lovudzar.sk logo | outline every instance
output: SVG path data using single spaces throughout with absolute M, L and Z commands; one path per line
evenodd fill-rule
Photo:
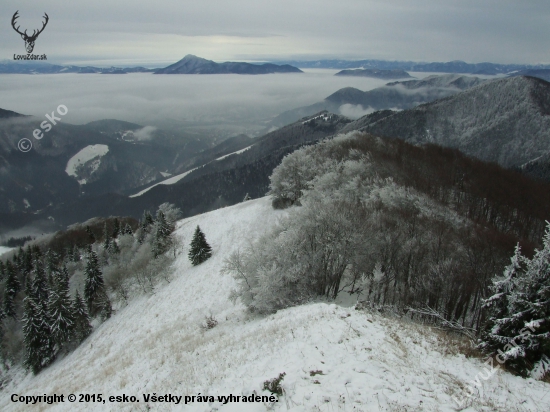
M 21 36 L 25 43 L 25 46 L 27 53 L 26 55 L 14 55 L 14 60 L 47 60 L 46 54 L 38 55 L 32 54 L 34 48 L 35 42 L 40 33 L 44 30 L 49 20 L 49 17 L 45 12 L 43 16 L 45 20 L 41 29 L 33 30 L 32 35 L 28 35 L 26 30 L 23 32 L 19 30 L 20 26 L 16 27 L 18 15 L 18 11 L 16 11 L 12 17 L 11 24 L 14 30 Z

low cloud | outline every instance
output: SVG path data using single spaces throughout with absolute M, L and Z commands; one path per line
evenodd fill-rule
M 342 115 L 352 119 L 357 119 L 368 114 L 372 113 L 376 111 L 376 109 L 369 107 L 365 108 L 361 105 L 343 104 L 345 105 L 340 106 L 339 110 Z
M 153 138 L 153 134 L 157 129 L 156 127 L 152 126 L 145 126 L 143 128 L 133 132 L 135 138 L 140 141 L 147 141 L 152 139 Z
M 0 102 L 0 108 L 34 116 L 43 120 L 46 113 L 51 114 L 61 103 L 68 108 L 68 114 L 62 117 L 61 123 L 82 124 L 103 119 L 114 119 L 151 126 L 141 129 L 140 138 L 149 139 L 153 126 L 163 129 L 169 125 L 178 130 L 198 128 L 222 133 L 229 131 L 233 134 L 245 133 L 253 136 L 255 131 L 264 130 L 266 122 L 285 111 L 319 102 L 343 87 L 354 87 L 364 91 L 383 86 L 387 81 L 377 79 L 334 76 L 337 70 L 311 70 L 304 73 L 275 74 L 252 76 L 242 75 L 156 75 L 143 73 L 122 75 L 78 74 L 34 75 L 19 75 L 7 76 L 0 75 L 0 82 L 4 79 Z

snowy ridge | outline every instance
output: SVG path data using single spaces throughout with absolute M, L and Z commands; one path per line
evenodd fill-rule
M 128 197 L 132 198 L 140 196 L 148 191 L 154 187 L 158 186 L 159 185 L 171 185 L 176 183 L 183 178 L 195 170 L 199 168 L 200 167 L 197 167 L 192 169 L 178 175 L 169 178 L 161 182 L 155 184 L 147 188 L 142 190 L 134 195 L 131 195 Z
M 254 145 L 251 145 L 245 148 L 228 154 L 215 159 L 217 161 L 224 159 L 232 155 L 236 154 L 240 154 L 251 148 Z
M 386 318 L 351 307 L 320 302 L 284 310 L 266 317 L 248 317 L 240 303 L 232 304 L 227 297 L 236 283 L 230 276 L 219 274 L 224 260 L 232 251 L 243 248 L 292 210 L 272 210 L 270 198 L 261 198 L 179 221 L 176 233 L 185 246 L 175 262 L 170 284 L 160 284 L 153 294 L 137 298 L 102 325 L 76 350 L 35 376 L 19 373 L 14 382 L 8 383 L 0 396 L 0 411 L 144 410 L 163 411 L 287 411 L 457 411 L 471 405 L 461 388 L 472 385 L 479 399 L 467 411 L 499 410 L 544 411 L 550 408 L 547 384 L 498 372 L 478 388 L 472 382 L 485 367 L 480 360 L 453 354 L 441 337 L 427 328 Z M 265 404 L 221 403 L 198 403 L 171 405 L 144 402 L 143 394 L 202 395 L 214 396 L 262 394 L 263 382 L 283 372 L 287 373 L 282 383 L 286 394 L 270 409 Z M 14 393 L 27 395 L 84 393 L 108 396 L 127 394 L 139 397 L 140 404 L 60 403 L 52 406 L 12 404 L 9 397 Z M 187 258 L 187 249 L 196 225 L 200 225 L 213 249 L 213 258 L 193 268 Z M 210 313 L 220 322 L 215 328 L 205 331 L 199 326 Z M 451 397 L 467 399 L 461 409 Z

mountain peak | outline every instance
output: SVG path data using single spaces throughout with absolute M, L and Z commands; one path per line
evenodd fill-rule
M 190 61 L 198 61 L 207 62 L 211 62 L 211 60 L 208 60 L 204 58 L 199 57 L 195 55 L 190 54 L 186 54 L 180 61 L 179 59 L 179 62 Z
M 287 65 L 264 64 L 260 65 L 242 62 L 231 62 L 217 63 L 188 53 L 182 60 L 164 68 L 155 70 L 154 74 L 245 74 L 257 74 L 302 72 L 298 68 Z

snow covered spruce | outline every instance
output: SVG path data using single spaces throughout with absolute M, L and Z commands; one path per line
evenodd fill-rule
M 198 265 L 204 262 L 212 256 L 212 250 L 199 226 L 197 226 L 195 230 L 193 238 L 190 245 L 190 250 L 188 256 L 190 260 L 194 266 Z
M 0 351 L 4 374 L 17 365 L 23 365 L 35 374 L 50 364 L 60 355 L 65 356 L 89 336 L 93 329 L 112 316 L 113 306 L 120 308 L 133 296 L 153 290 L 158 280 L 165 278 L 169 265 L 175 257 L 177 242 L 173 234 L 175 223 L 181 212 L 171 204 L 162 204 L 153 219 L 149 212 L 145 212 L 142 220 L 132 228 L 130 219 L 123 226 L 119 219 L 93 219 L 82 225 L 77 225 L 48 239 L 32 242 L 25 249 L 21 248 L 0 265 L 0 274 L 4 284 L 3 302 L 0 309 L 2 346 Z

